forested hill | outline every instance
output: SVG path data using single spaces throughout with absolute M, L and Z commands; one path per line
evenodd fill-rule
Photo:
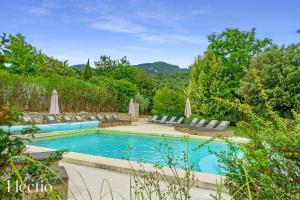
M 133 66 L 135 67 L 143 70 L 148 74 L 152 75 L 165 74 L 174 74 L 180 72 L 187 72 L 190 70 L 187 68 L 179 68 L 179 66 L 170 64 L 163 62 L 156 62 L 152 63 L 146 63 L 135 65 Z
M 71 66 L 69 67 L 73 68 L 80 70 L 83 70 L 85 68 L 85 64 L 78 64 L 76 65 Z

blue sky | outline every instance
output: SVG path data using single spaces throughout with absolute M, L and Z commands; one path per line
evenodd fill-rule
M 228 28 L 238 28 L 242 30 L 249 30 L 255 26 L 259 38 L 268 37 L 278 44 L 287 44 L 300 41 L 300 36 L 295 32 L 300 26 L 300 0 L 294 0 L 223 0 L 131 0 L 8 0 L 1 1 L 0 24 L 0 31 L 13 34 L 18 33 L 24 34 L 29 42 L 45 53 L 61 60 L 67 60 L 71 64 L 86 63 L 87 59 L 96 60 L 102 55 L 108 55 L 115 59 L 126 55 L 132 64 L 136 64 L 145 62 L 164 61 L 186 67 L 194 61 L 195 56 L 204 52 L 208 44 L 207 35 L 213 32 L 220 32 Z

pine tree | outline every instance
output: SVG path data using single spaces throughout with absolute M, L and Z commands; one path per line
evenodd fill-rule
M 89 58 L 85 67 L 84 74 L 84 80 L 89 80 L 92 76 L 92 70 L 89 63 Z
M 215 117 L 220 118 L 224 116 L 224 111 L 215 104 L 212 98 L 215 97 L 222 97 L 226 91 L 225 84 L 226 80 L 222 77 L 222 73 L 224 69 L 221 59 L 215 55 L 210 47 L 205 53 L 203 57 L 197 58 L 195 62 L 191 68 L 191 78 L 189 84 L 187 93 L 191 100 L 193 109 L 196 114 L 207 117 Z

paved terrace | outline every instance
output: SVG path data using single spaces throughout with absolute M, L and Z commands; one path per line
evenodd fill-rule
M 152 123 L 148 123 L 144 121 L 140 121 L 136 122 L 132 122 L 132 125 L 128 126 L 121 126 L 102 128 L 105 130 L 112 130 L 119 131 L 134 132 L 145 133 L 152 134 L 150 133 L 163 134 L 167 135 L 180 136 L 188 135 L 190 134 L 180 132 L 175 130 L 174 126 L 163 125 L 159 124 Z M 230 137 L 230 139 L 236 142 L 246 142 L 249 140 L 248 139 L 241 137 Z M 192 137 L 202 139 L 208 139 L 211 137 L 203 136 L 190 135 L 191 138 Z

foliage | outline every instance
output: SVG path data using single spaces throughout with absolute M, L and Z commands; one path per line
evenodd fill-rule
M 291 46 L 281 48 L 275 47 L 271 48 L 254 59 L 241 82 L 239 92 L 245 103 L 255 106 L 254 110 L 263 116 L 265 112 L 265 100 L 269 103 L 273 110 L 278 112 L 282 116 L 292 118 L 292 109 L 300 113 L 300 84 L 299 86 L 300 78 L 300 45 L 289 45 Z M 257 94 L 262 87 L 266 92 L 266 97 L 263 99 Z
M 255 28 L 248 32 L 243 32 L 237 29 L 227 29 L 219 34 L 213 33 L 208 36 L 209 46 L 218 57 L 220 57 L 223 64 L 224 65 L 223 78 L 227 78 L 228 80 L 226 84 L 228 89 L 227 92 L 228 92 L 226 96 L 230 96 L 237 97 L 235 92 L 239 85 L 240 80 L 245 74 L 244 70 L 248 68 L 252 58 L 259 54 L 266 47 L 271 44 L 271 40 L 266 38 L 261 40 L 255 37 Z
M 95 85 L 104 86 L 109 92 L 109 94 L 113 96 L 115 100 L 114 99 L 115 110 L 117 111 L 124 112 L 128 112 L 128 104 L 131 98 L 132 98 L 136 95 L 138 91 L 135 85 L 124 79 L 118 80 L 116 80 L 102 76 L 95 76 L 91 78 L 90 83 L 94 84 Z M 108 104 L 104 106 L 109 109 L 111 107 L 111 103 L 108 102 Z
M 131 66 L 119 66 L 121 67 L 117 67 L 110 73 L 110 77 L 117 80 L 121 80 L 123 79 L 128 81 L 136 86 L 141 94 L 146 97 L 149 98 L 151 98 L 152 97 L 154 92 L 153 91 L 154 83 L 153 79 L 149 76 L 142 70 L 137 69 Z
M 273 200 L 274 198 L 279 199 L 300 199 L 300 141 L 300 118 L 299 114 L 294 113 L 296 121 L 291 121 L 280 118 L 272 109 L 269 103 L 265 101 L 266 113 L 267 118 L 263 118 L 255 114 L 252 107 L 246 104 L 233 103 L 227 100 L 215 99 L 220 103 L 237 110 L 244 116 L 244 121 L 238 122 L 238 127 L 242 129 L 244 133 L 250 140 L 246 143 L 239 145 L 243 152 L 242 157 L 239 147 L 235 144 L 228 141 L 231 150 L 230 153 L 225 153 L 218 154 L 226 172 L 226 176 L 225 185 L 234 199 L 249 199 L 251 194 L 252 199 L 264 200 L 268 199 Z M 261 87 L 257 94 L 266 101 L 266 91 Z
M 96 73 L 103 76 L 108 75 L 115 69 L 119 67 L 125 67 L 130 65 L 130 64 L 126 57 L 123 57 L 119 60 L 113 60 L 108 56 L 106 56 L 102 55 L 101 57 L 100 55 L 99 61 L 95 61 Z
M 227 88 L 225 86 L 227 80 L 222 78 L 223 68 L 223 64 L 220 58 L 209 48 L 205 53 L 203 57 L 198 58 L 195 62 L 191 67 L 191 77 L 189 85 L 187 92 L 190 99 L 193 112 L 198 115 L 203 116 L 206 118 L 224 119 L 224 118 L 228 117 L 226 111 L 227 111 L 224 107 L 219 105 L 215 103 L 212 97 L 225 97 Z
M 120 89 L 124 89 L 123 87 L 119 87 L 121 82 L 124 84 L 128 82 L 132 84 L 138 91 L 141 95 L 150 100 L 150 106 L 154 92 L 154 82 L 153 78 L 147 75 L 143 70 L 137 69 L 129 65 L 131 64 L 127 61 L 125 57 L 119 60 L 113 60 L 105 56 L 101 56 L 100 61 L 95 62 L 96 66 L 96 73 L 101 74 L 107 78 L 109 78 L 111 82 L 115 82 L 114 88 L 119 90 L 118 95 L 120 97 L 121 95 Z M 126 111 L 128 106 L 124 107 L 129 103 L 122 102 L 120 106 L 121 110 Z M 121 101 L 129 99 L 135 96 L 130 96 L 132 97 L 126 98 L 117 98 Z M 129 92 L 128 95 L 134 94 Z M 134 88 L 131 85 L 130 88 Z M 110 84 L 113 85 L 113 83 Z M 133 93 L 136 94 L 136 92 Z
M 170 170 L 172 174 L 172 178 L 167 176 L 171 176 L 165 172 L 163 166 L 159 163 L 155 164 L 153 171 L 146 171 L 141 164 L 140 170 L 136 172 L 132 165 L 131 166 L 131 173 L 133 177 L 133 183 L 130 188 L 130 192 L 134 194 L 136 199 L 156 199 L 165 200 L 169 199 L 180 200 L 186 200 L 191 199 L 190 191 L 193 185 L 195 180 L 192 168 L 189 163 L 189 156 L 187 151 L 183 151 L 181 156 L 175 157 L 174 152 L 175 150 L 165 141 L 154 148 L 159 152 L 162 158 L 165 162 L 167 166 Z M 179 173 L 177 168 L 179 162 L 183 162 L 183 173 Z M 182 142 L 184 143 L 186 149 L 188 149 L 188 145 L 187 138 L 183 138 Z M 131 164 L 129 160 L 130 156 L 129 156 L 128 160 L 130 164 Z M 163 184 L 161 180 L 165 182 Z
M 7 199 L 24 199 L 23 195 L 27 192 L 24 189 L 24 185 L 29 185 L 34 184 L 42 181 L 46 184 L 50 183 L 50 181 L 56 180 L 55 176 L 52 171 L 49 171 L 49 166 L 53 164 L 53 162 L 60 160 L 62 155 L 65 151 L 58 151 L 50 155 L 49 158 L 41 162 L 34 161 L 30 157 L 26 152 L 26 147 L 25 143 L 26 139 L 13 135 L 10 133 L 4 132 L 1 128 L 0 131 L 0 190 L 0 198 L 4 200 Z M 14 108 L 10 109 L 6 107 L 2 107 L 0 111 L 0 124 L 7 124 L 11 125 L 14 121 L 18 120 L 20 113 L 17 109 Z M 61 199 L 60 195 L 54 188 L 54 192 L 43 193 L 43 198 L 48 199 Z M 24 192 L 12 192 L 8 190 L 7 182 L 9 180 L 11 186 L 16 185 L 17 180 L 18 182 L 23 191 Z M 22 130 L 22 134 L 31 134 L 38 130 L 34 126 L 31 128 Z M 32 198 L 36 197 L 34 198 L 40 199 L 33 195 Z
M 135 96 L 134 100 L 135 99 L 139 104 L 139 109 L 141 113 L 145 113 L 147 111 L 150 104 L 150 100 L 139 93 Z
M 87 65 L 86 63 L 85 68 L 83 74 L 84 80 L 88 80 L 91 79 L 92 75 L 92 71 L 91 67 L 89 63 L 89 59 L 88 58 Z
M 153 99 L 153 106 L 152 113 L 155 114 L 159 115 L 178 116 L 182 115 L 184 111 L 185 101 L 184 96 L 182 92 L 173 90 L 166 87 L 157 90 L 155 95 Z
M 183 68 L 179 68 L 179 66 L 170 64 L 163 62 L 155 62 L 153 63 L 146 63 L 135 65 L 134 67 L 144 70 L 146 73 L 153 76 L 154 75 L 168 75 L 176 73 L 184 72 L 188 72 L 189 70 L 190 69 Z
M 179 72 L 181 73 L 169 74 L 170 75 L 162 74 L 154 77 L 155 79 L 155 87 L 156 89 L 164 87 L 167 87 L 176 90 L 185 90 L 187 87 L 189 82 L 190 76 L 190 72 Z
M 60 75 L 75 76 L 75 69 L 69 68 L 66 61 L 64 62 L 59 61 L 42 53 L 42 52 L 26 42 L 25 37 L 20 34 L 15 35 L 17 36 L 9 35 L 9 42 L 4 45 L 3 49 L 5 59 L 5 63 L 10 64 L 10 66 L 6 68 L 13 73 L 25 75 L 39 75 L 46 76 L 56 74 Z
M 0 69 L 4 68 L 5 58 L 4 53 L 3 49 L 4 51 L 4 47 L 9 41 L 7 38 L 7 34 L 3 33 L 2 37 L 1 35 L 0 37 L 1 41 L 0 39 Z
M 115 111 L 118 109 L 116 96 L 110 93 L 110 89 L 102 85 L 96 85 L 76 78 L 63 76 L 53 76 L 48 78 L 36 76 L 21 76 L 16 74 L 12 74 L 4 70 L 0 70 L 0 104 L 4 105 L 8 104 L 16 106 L 24 110 L 35 111 L 48 111 L 49 107 L 51 94 L 54 89 L 58 90 L 59 100 L 59 105 L 62 112 L 76 112 L 84 110 L 87 111 Z

